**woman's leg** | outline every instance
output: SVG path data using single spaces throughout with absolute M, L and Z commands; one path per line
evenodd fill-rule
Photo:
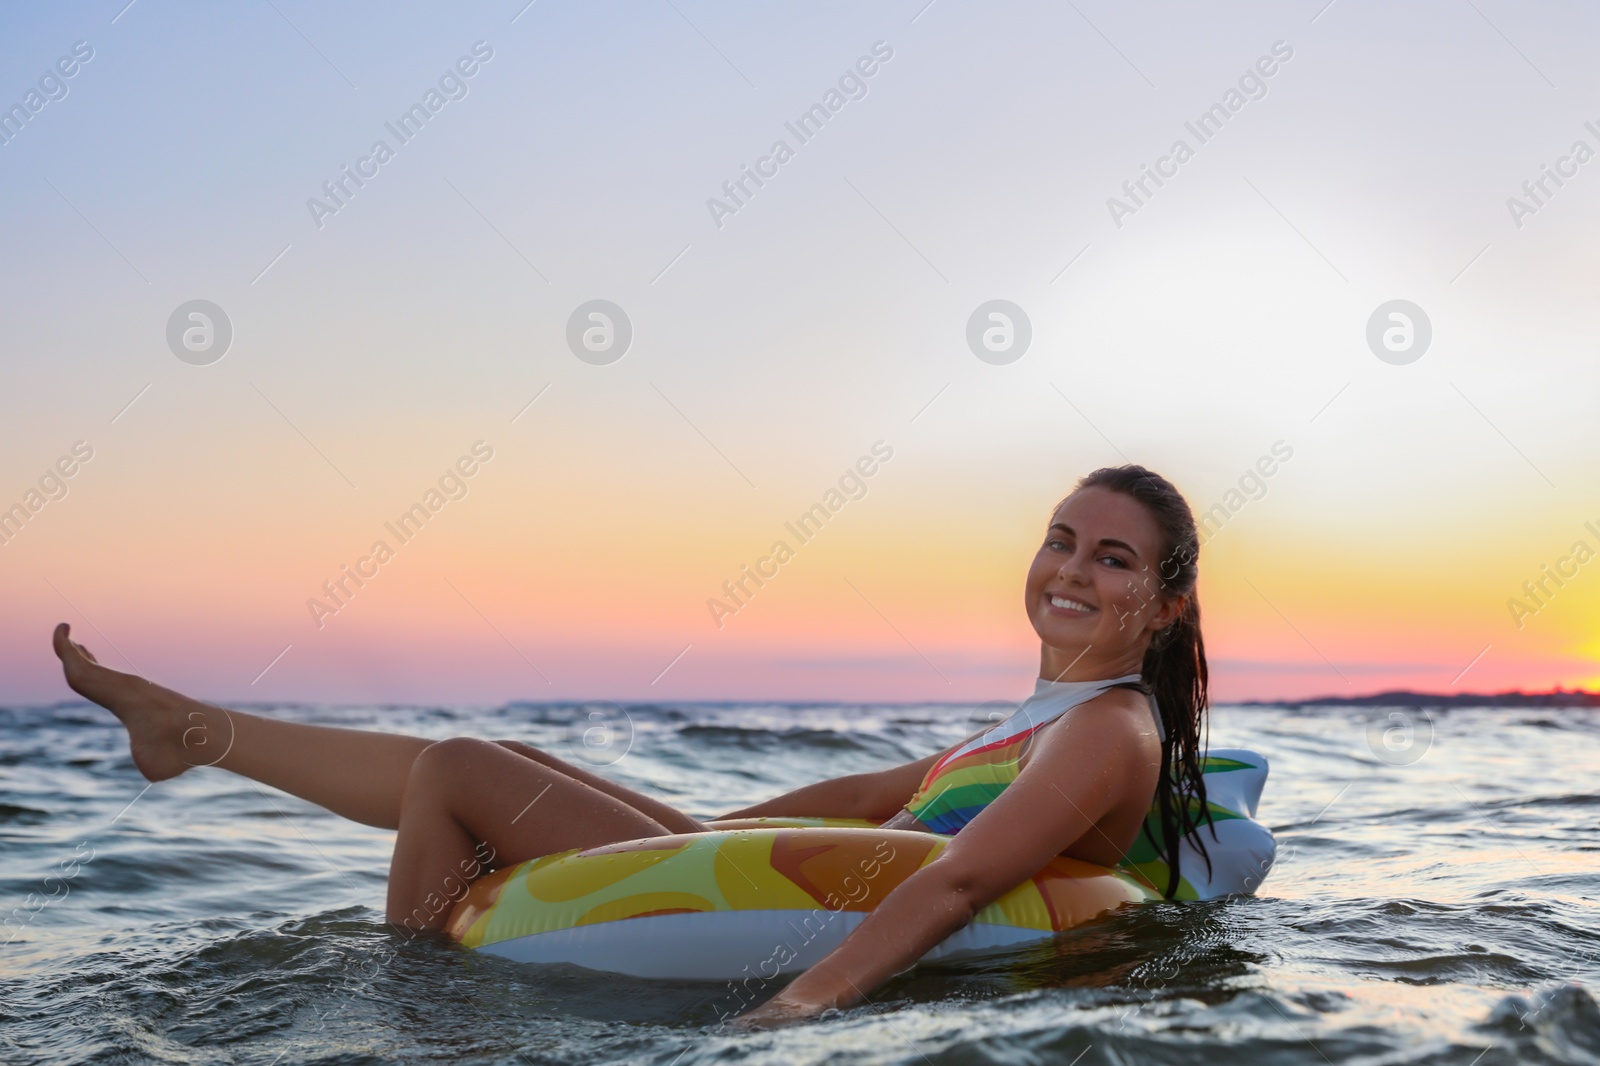
M 708 832 L 705 824 L 668 804 L 607 779 L 556 757 L 538 748 L 516 741 L 502 740 L 495 742 L 515 753 L 544 765 L 624 803 L 656 821 L 673 833 Z
M 465 892 L 465 884 L 485 868 L 504 866 L 571 849 L 672 834 L 672 830 L 626 803 L 564 773 L 488 741 L 458 738 L 432 744 L 415 759 L 406 785 L 388 885 L 387 917 L 413 931 L 440 929 L 448 919 L 452 903 Z
M 391 829 L 399 826 L 402 798 L 413 761 L 431 742 L 417 737 L 279 721 L 203 703 L 138 677 L 105 668 L 86 649 L 70 640 L 68 625 L 58 625 L 52 639 L 70 688 L 112 712 L 128 729 L 132 756 L 139 771 L 152 782 L 167 779 L 198 765 L 218 766 L 290 793 L 364 824 Z
M 72 690 L 113 712 L 127 727 L 135 766 L 151 781 L 165 780 L 198 765 L 217 766 L 290 793 L 355 821 L 385 829 L 399 828 L 403 793 L 414 760 L 432 741 L 411 736 L 279 721 L 203 703 L 135 676 L 115 671 L 98 664 L 92 654 L 70 639 L 68 625 L 57 626 L 53 644 Z M 674 832 L 704 832 L 704 824 L 666 804 L 517 741 L 499 741 L 502 746 L 625 803 Z

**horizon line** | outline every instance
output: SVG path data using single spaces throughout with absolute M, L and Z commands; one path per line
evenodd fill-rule
M 1547 690 L 1508 689 L 1498 692 L 1458 692 L 1444 693 L 1413 689 L 1389 689 L 1365 694 L 1208 701 L 1210 706 L 1292 706 L 1363 703 L 1386 699 L 1402 699 L 1414 702 L 1460 703 L 1464 702 L 1565 697 L 1600 705 L 1600 690 L 1555 687 Z M 689 697 L 651 700 L 571 697 L 538 700 L 513 698 L 494 704 L 476 704 L 483 707 L 535 706 L 562 706 L 607 703 L 636 706 L 660 706 L 676 704 L 692 704 L 708 706 L 733 706 L 759 704 L 782 706 L 969 706 L 990 701 L 934 699 L 912 700 L 869 700 L 823 699 L 791 700 L 755 697 L 710 699 Z M 437 702 L 358 701 L 334 702 L 290 698 L 229 701 L 237 707 L 359 707 L 386 708 L 441 707 Z M 91 701 L 80 698 L 37 703 L 0 703 L 0 710 L 51 710 L 73 706 L 101 706 Z M 460 703 L 442 706 L 470 706 L 474 704 Z

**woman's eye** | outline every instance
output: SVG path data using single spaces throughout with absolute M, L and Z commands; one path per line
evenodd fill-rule
M 1066 543 L 1062 540 L 1058 538 L 1053 538 L 1046 541 L 1046 547 L 1055 550 L 1066 550 Z
M 1100 557 L 1102 561 L 1112 564 L 1119 568 L 1126 568 L 1127 564 L 1117 556 L 1110 555 Z

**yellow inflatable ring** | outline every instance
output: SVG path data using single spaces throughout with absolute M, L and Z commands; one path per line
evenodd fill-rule
M 453 911 L 445 929 L 466 946 L 519 961 L 560 962 L 639 976 L 687 979 L 769 978 L 806 969 L 832 951 L 889 892 L 937 856 L 952 838 L 932 833 L 881 829 L 869 821 L 817 818 L 765 818 L 713 823 L 714 832 L 649 838 L 546 856 L 489 874 L 473 883 Z M 1116 869 L 1061 857 L 981 911 L 974 920 L 923 956 L 928 961 L 1048 939 L 1126 904 L 1157 899 L 1172 874 L 1163 854 L 1159 810 L 1153 807 L 1144 832 Z M 1254 817 L 1269 770 L 1267 760 L 1249 749 L 1211 749 L 1202 763 L 1210 822 L 1196 831 L 1205 841 L 1204 859 L 1192 834 L 1178 841 L 1181 872 L 1173 898 L 1192 901 L 1255 891 L 1275 861 L 1274 834 Z M 1199 801 L 1189 796 L 1191 814 L 1199 817 Z
M 464 945 L 521 962 L 561 962 L 644 977 L 700 979 L 768 978 L 805 969 L 832 951 L 888 893 L 939 854 L 951 838 L 924 832 L 877 829 L 872 823 L 830 819 L 753 819 L 718 825 L 718 831 L 642 839 L 547 856 L 491 873 L 472 884 L 451 915 L 446 931 Z M 1061 857 L 980 912 L 974 921 L 933 949 L 924 960 L 998 949 L 1048 938 L 1129 903 L 1158 898 L 1135 874 Z

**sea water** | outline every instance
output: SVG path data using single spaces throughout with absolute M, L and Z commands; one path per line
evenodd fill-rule
M 1257 816 L 1278 835 L 1279 860 L 1256 896 L 1125 908 L 1042 947 L 909 971 L 873 992 L 870 1003 L 790 1030 L 748 1034 L 717 1026 L 726 985 L 632 979 L 569 967 L 522 966 L 446 944 L 398 938 L 380 920 L 392 834 L 341 820 L 307 803 L 224 772 L 204 768 L 147 788 L 131 764 L 122 728 L 98 707 L 0 708 L 0 1063 L 646 1063 L 679 1066 L 707 1063 L 1339 1063 L 1600 1063 L 1600 712 L 1588 709 L 1215 707 L 1210 744 L 1259 750 L 1273 767 Z M 524 739 L 707 818 L 817 779 L 915 760 L 972 732 L 993 706 L 670 704 L 611 707 L 513 704 L 501 707 L 250 707 L 289 719 L 414 733 Z

